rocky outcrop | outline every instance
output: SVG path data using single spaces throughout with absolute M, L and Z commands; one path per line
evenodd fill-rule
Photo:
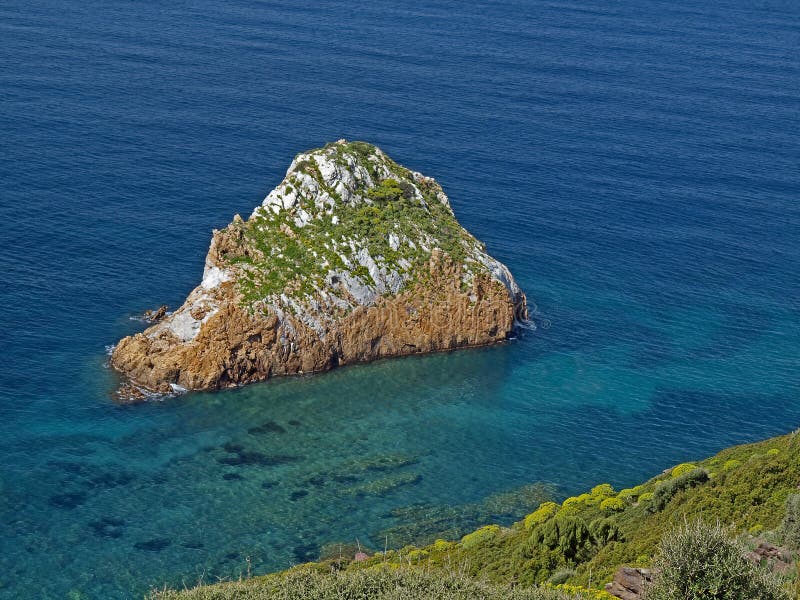
M 143 332 L 121 340 L 112 353 L 111 364 L 131 380 L 127 389 L 164 392 L 237 386 L 275 376 L 317 372 L 337 366 L 381 358 L 492 344 L 508 339 L 517 324 L 527 319 L 526 299 L 506 267 L 486 253 L 484 246 L 457 223 L 445 194 L 434 180 L 396 164 L 377 148 L 366 143 L 342 141 L 296 156 L 283 180 L 246 221 L 237 215 L 229 226 L 213 233 L 202 280 L 179 309 L 163 317 Z
M 771 572 L 783 574 L 789 571 L 794 567 L 794 563 L 791 551 L 785 548 L 779 547 L 765 541 L 759 541 L 758 545 L 744 556 L 754 564 L 765 567 Z
M 612 582 L 605 585 L 605 591 L 614 596 L 623 600 L 639 600 L 643 597 L 645 589 L 652 581 L 654 574 L 653 570 L 630 567 L 621 567 L 615 573 Z

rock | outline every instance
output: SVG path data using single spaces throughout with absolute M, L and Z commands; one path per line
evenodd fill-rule
M 168 315 L 164 306 L 151 315 L 154 324 L 141 333 L 120 340 L 112 353 L 111 364 L 128 378 L 119 395 L 136 400 L 177 389 L 222 389 L 278 376 L 319 372 L 338 366 L 382 358 L 486 345 L 508 340 L 518 323 L 527 319 L 526 298 L 505 266 L 487 254 L 483 245 L 458 224 L 443 189 L 432 179 L 398 165 L 377 148 L 366 143 L 341 141 L 296 156 L 285 177 L 246 221 L 236 215 L 229 226 L 213 233 L 202 280 L 178 309 Z
M 653 570 L 629 567 L 621 567 L 616 572 L 611 583 L 606 584 L 605 588 L 606 592 L 623 600 L 641 600 L 645 586 L 651 582 L 654 574 Z
M 778 573 L 785 573 L 793 568 L 792 553 L 788 550 L 763 541 L 752 551 L 745 555 L 747 559 L 756 564 L 761 565 L 766 565 L 770 571 Z
M 154 310 L 146 310 L 143 315 L 144 320 L 150 323 L 156 323 L 162 320 L 166 316 L 167 310 L 167 306 L 162 304 L 158 309 Z

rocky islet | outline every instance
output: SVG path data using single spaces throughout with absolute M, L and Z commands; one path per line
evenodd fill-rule
M 399 165 L 374 145 L 341 140 L 296 156 L 285 177 L 246 220 L 237 215 L 225 229 L 214 231 L 201 282 L 174 313 L 161 309 L 145 331 L 122 339 L 112 353 L 111 364 L 129 379 L 121 389 L 121 397 L 135 397 L 152 392 L 165 393 L 195 389 L 223 389 L 277 376 L 318 372 L 342 365 L 382 358 L 493 344 L 509 339 L 518 323 L 528 318 L 526 298 L 507 268 L 487 253 L 484 245 L 458 224 L 446 195 L 437 181 Z

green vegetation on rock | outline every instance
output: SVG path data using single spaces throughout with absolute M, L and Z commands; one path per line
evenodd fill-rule
M 339 142 L 299 155 L 282 183 L 270 195 L 265 206 L 259 207 L 247 221 L 238 220 L 228 226 L 228 233 L 240 241 L 236 248 L 227 252 L 225 260 L 241 274 L 237 279 L 245 301 L 250 305 L 281 294 L 302 300 L 329 286 L 331 273 L 345 272 L 367 285 L 376 284 L 366 263 L 372 263 L 386 275 L 392 273 L 402 280 L 402 287 L 424 278 L 432 251 L 435 247 L 471 272 L 485 271 L 485 267 L 474 255 L 485 248 L 458 223 L 439 185 L 434 181 L 397 164 L 375 147 L 363 142 Z

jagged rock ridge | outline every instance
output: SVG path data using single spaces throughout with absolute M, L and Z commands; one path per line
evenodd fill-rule
M 340 365 L 380 358 L 490 344 L 507 339 L 520 321 L 527 319 L 526 299 L 506 267 L 486 253 L 485 246 L 460 226 L 441 187 L 435 180 L 402 167 L 369 143 L 340 141 L 296 156 L 283 180 L 244 221 L 238 214 L 224 230 L 214 231 L 201 284 L 191 292 L 181 307 L 144 331 L 119 341 L 110 363 L 129 378 L 133 388 L 162 392 L 180 389 L 217 389 L 262 380 L 273 376 L 317 372 Z

